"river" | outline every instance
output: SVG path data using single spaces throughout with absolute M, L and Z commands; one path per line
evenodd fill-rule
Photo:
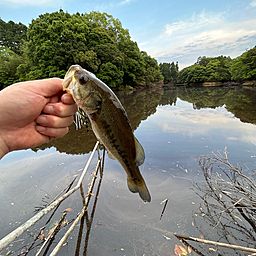
M 61 249 L 58 255 L 177 255 L 178 246 L 183 246 L 188 254 L 191 249 L 182 244 L 172 233 L 247 246 L 255 247 L 255 234 L 251 224 L 234 211 L 239 228 L 250 231 L 250 236 L 230 226 L 232 222 L 224 214 L 216 218 L 222 209 L 212 202 L 207 205 L 201 204 L 205 189 L 205 177 L 198 161 L 200 156 L 227 151 L 229 160 L 234 166 L 240 165 L 249 176 L 249 170 L 255 169 L 256 159 L 256 91 L 252 89 L 239 87 L 229 88 L 194 88 L 178 87 L 152 90 L 141 90 L 117 93 L 127 112 L 132 127 L 136 136 L 144 148 L 146 156 L 145 162 L 140 168 L 152 197 L 151 203 L 144 204 L 137 194 L 132 194 L 127 187 L 125 173 L 117 161 L 106 158 L 103 178 L 94 212 L 91 204 L 88 210 L 88 218 L 79 223 L 69 237 L 66 244 Z M 91 130 L 84 129 L 76 131 L 72 124 L 68 134 L 64 137 L 34 149 L 13 152 L 5 156 L 0 163 L 0 238 L 5 236 L 35 214 L 35 210 L 49 202 L 75 178 L 79 176 L 97 140 Z M 68 209 L 66 218 L 71 223 L 83 206 L 80 193 L 76 192 L 61 204 L 47 225 L 48 216 L 46 216 L 2 251 L 0 255 L 24 255 L 42 227 L 46 226 L 44 231 L 45 235 L 61 217 L 64 210 Z M 193 245 L 204 255 L 236 255 L 232 250 L 194 243 Z M 48 255 L 57 242 L 58 238 L 66 232 L 70 224 L 68 224 L 60 230 L 47 253 L 39 255 Z M 27 255 L 35 255 L 43 241 L 37 241 Z M 88 174 L 83 184 L 86 191 L 92 175 Z M 96 155 L 88 172 L 93 173 L 96 163 Z M 214 212 L 216 216 L 210 214 L 207 207 Z M 189 255 L 197 255 L 192 251 Z M 165 199 L 169 200 L 165 206 Z M 96 196 L 94 191 L 92 197 Z

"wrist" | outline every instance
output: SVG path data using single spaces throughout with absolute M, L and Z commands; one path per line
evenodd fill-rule
M 4 140 L 1 136 L 0 134 L 0 159 L 9 152 L 9 149 Z

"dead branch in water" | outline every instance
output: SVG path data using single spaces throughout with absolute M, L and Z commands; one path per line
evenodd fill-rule
M 99 146 L 99 142 L 97 142 L 89 158 L 79 179 L 76 186 L 57 199 L 39 212 L 30 219 L 9 234 L 5 237 L 0 240 L 0 251 L 10 244 L 12 242 L 24 232 L 30 228 L 32 226 L 44 216 L 56 207 L 64 200 L 70 196 L 72 194 L 79 189 L 80 189 L 81 195 L 84 195 L 82 187 L 81 189 L 83 179 L 84 179 L 86 173 L 91 162 L 94 154 Z M 84 205 L 82 210 L 79 214 L 79 215 L 70 228 L 68 232 L 64 235 L 65 237 L 64 242 L 68 236 L 75 226 L 74 224 L 78 222 L 81 218 L 86 210 L 91 196 L 93 187 L 95 180 L 97 176 L 95 174 L 93 178 L 94 182 L 91 182 L 92 185 L 89 188 L 88 192 L 86 196 L 82 196 L 83 204 Z M 102 175 L 103 166 L 100 164 L 102 160 L 102 157 L 98 156 L 97 170 L 96 171 L 99 169 Z M 54 251 L 57 253 L 58 249 Z M 52 253 L 51 255 L 56 255 Z M 63 244 L 62 242 L 61 247 Z
M 222 152 L 220 151 L 214 152 L 208 156 L 201 156 L 199 159 L 199 166 L 201 167 L 205 180 L 205 184 L 199 183 L 194 184 L 194 190 L 196 193 L 202 200 L 198 209 L 193 216 L 195 225 L 203 235 L 204 234 L 210 231 L 208 227 L 207 232 L 202 226 L 203 221 L 212 228 L 211 232 L 216 232 L 218 237 L 227 241 L 227 244 L 234 244 L 239 247 L 238 243 L 245 245 L 246 248 L 255 247 L 256 237 L 256 221 L 255 217 L 256 211 L 256 174 L 254 170 L 249 170 L 247 166 L 246 171 L 239 165 L 235 166 L 228 160 L 228 153 L 226 149 Z M 200 222 L 200 227 L 196 224 Z
M 237 250 L 239 250 L 249 252 L 256 253 L 256 249 L 252 248 L 245 247 L 241 246 L 234 245 L 223 243 L 213 241 L 202 239 L 187 236 L 176 234 L 178 233 L 174 233 L 174 234 L 178 239 L 185 240 L 189 240 L 205 244 L 213 245 L 218 247 L 218 246 L 232 249 Z

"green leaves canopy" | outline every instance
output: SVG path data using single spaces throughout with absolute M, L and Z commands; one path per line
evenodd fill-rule
M 3 32 L 7 25 L 15 28 L 17 30 L 23 28 L 28 39 L 28 44 L 23 44 L 23 51 L 20 46 L 17 51 L 13 51 L 5 56 L 0 66 L 0 72 L 3 74 L 0 83 L 6 85 L 18 81 L 52 77 L 63 77 L 70 66 L 74 64 L 78 64 L 92 72 L 106 83 L 113 87 L 126 85 L 147 84 L 158 82 L 162 77 L 156 60 L 152 58 L 145 53 L 140 51 L 136 43 L 131 40 L 128 30 L 123 28 L 121 22 L 106 13 L 94 12 L 87 14 L 71 14 L 60 11 L 41 15 L 36 19 L 31 22 L 28 29 L 14 23 L 7 24 L 0 20 L 0 30 L 3 23 Z M 10 36 L 0 39 L 0 41 L 8 50 L 12 48 L 11 42 L 15 40 Z M 2 50 L 2 59 L 4 50 Z

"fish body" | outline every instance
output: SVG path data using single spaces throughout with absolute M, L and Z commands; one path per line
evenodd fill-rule
M 144 202 L 151 202 L 151 197 L 144 180 L 139 170 L 138 166 L 143 164 L 145 157 L 144 150 L 134 135 L 125 110 L 117 97 L 111 89 L 104 83 L 100 80 L 96 78 L 93 74 L 77 65 L 73 65 L 69 69 L 65 76 L 63 83 L 63 90 L 65 90 L 72 95 L 78 106 L 85 111 L 91 123 L 92 129 L 99 141 L 104 145 L 108 152 L 108 156 L 112 159 L 118 160 L 126 172 L 127 176 L 127 182 L 129 190 L 134 193 L 138 193 Z

